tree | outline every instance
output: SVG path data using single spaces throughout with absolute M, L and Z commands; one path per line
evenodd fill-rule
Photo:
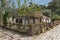
M 28 0 L 24 0 L 24 7 L 28 6 L 26 5 L 27 1 Z
M 52 0 L 54 1 L 50 2 L 49 1 L 48 8 L 52 10 L 52 12 L 54 12 L 59 15 L 60 15 L 60 11 L 59 13 L 60 9 L 60 0 Z
M 17 0 L 18 4 L 19 9 L 20 7 L 20 0 Z
M 43 14 L 44 15 L 48 17 L 49 17 L 53 16 L 50 14 L 52 14 L 51 10 L 47 9 L 44 9 L 42 10 Z
M 8 0 L 1 0 L 1 4 L 2 12 L 4 13 L 3 16 L 3 24 L 6 28 L 7 24 L 7 20 L 10 9 L 10 1 L 12 0 L 6 1 Z
M 3 17 L 1 14 L 3 14 L 4 16 L 5 10 L 6 0 L 0 0 L 1 2 L 0 13 L 1 17 L 0 19 L 2 19 L 1 21 L 3 21 Z

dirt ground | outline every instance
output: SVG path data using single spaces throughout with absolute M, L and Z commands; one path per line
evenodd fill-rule
M 33 36 L 26 36 L 19 33 L 18 33 L 4 29 L 0 28 L 0 40 L 60 40 L 60 25 L 57 26 L 49 31 L 40 35 L 35 36 L 37 35 Z

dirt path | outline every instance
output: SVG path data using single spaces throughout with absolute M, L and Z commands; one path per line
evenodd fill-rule
M 19 34 L 16 33 L 12 31 L 2 29 L 1 27 L 0 30 L 0 40 L 60 40 L 60 25 L 58 25 L 58 26 L 51 30 L 45 33 L 38 36 L 29 37 L 25 36 L 24 37 Z

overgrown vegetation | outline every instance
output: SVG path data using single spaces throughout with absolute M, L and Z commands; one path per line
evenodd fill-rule
M 60 21 L 60 0 L 51 0 L 53 1 L 49 2 L 48 6 L 48 10 L 49 8 L 52 12 L 51 16 L 52 14 L 53 16 L 52 15 L 52 19 L 59 19 Z
M 43 5 L 39 5 L 35 3 L 32 3 L 32 0 L 29 1 L 31 2 L 28 2 L 29 6 L 28 4 L 27 6 L 27 0 L 24 0 L 24 2 L 25 3 L 21 4 L 21 0 L 17 0 L 18 7 L 16 9 L 16 6 L 14 2 L 12 1 L 14 0 L 7 0 L 9 1 L 4 0 L 0 0 L 1 4 L 0 2 L 0 12 L 1 14 L 0 15 L 3 14 L 3 23 L 6 24 L 7 22 L 7 18 L 9 13 L 10 13 L 11 16 L 12 14 L 13 13 L 15 12 L 13 11 L 12 13 L 10 12 L 4 12 L 7 10 L 8 11 L 9 9 L 9 11 L 15 10 L 17 11 L 15 13 L 19 13 L 20 15 L 27 14 L 33 14 L 33 12 L 40 11 L 42 11 L 44 15 L 49 17 L 55 20 L 56 19 L 60 20 L 60 0 L 53 0 L 47 4 L 49 5 L 47 6 Z
M 3 16 L 3 24 L 6 28 L 7 24 L 8 12 L 6 12 Z

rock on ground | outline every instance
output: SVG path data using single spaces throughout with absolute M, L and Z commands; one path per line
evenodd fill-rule
M 0 40 L 60 40 L 60 25 L 57 26 L 49 31 L 40 35 L 36 36 L 31 36 L 33 37 L 29 36 L 23 36 L 20 34 L 18 34 L 12 31 L 7 30 L 0 28 Z

